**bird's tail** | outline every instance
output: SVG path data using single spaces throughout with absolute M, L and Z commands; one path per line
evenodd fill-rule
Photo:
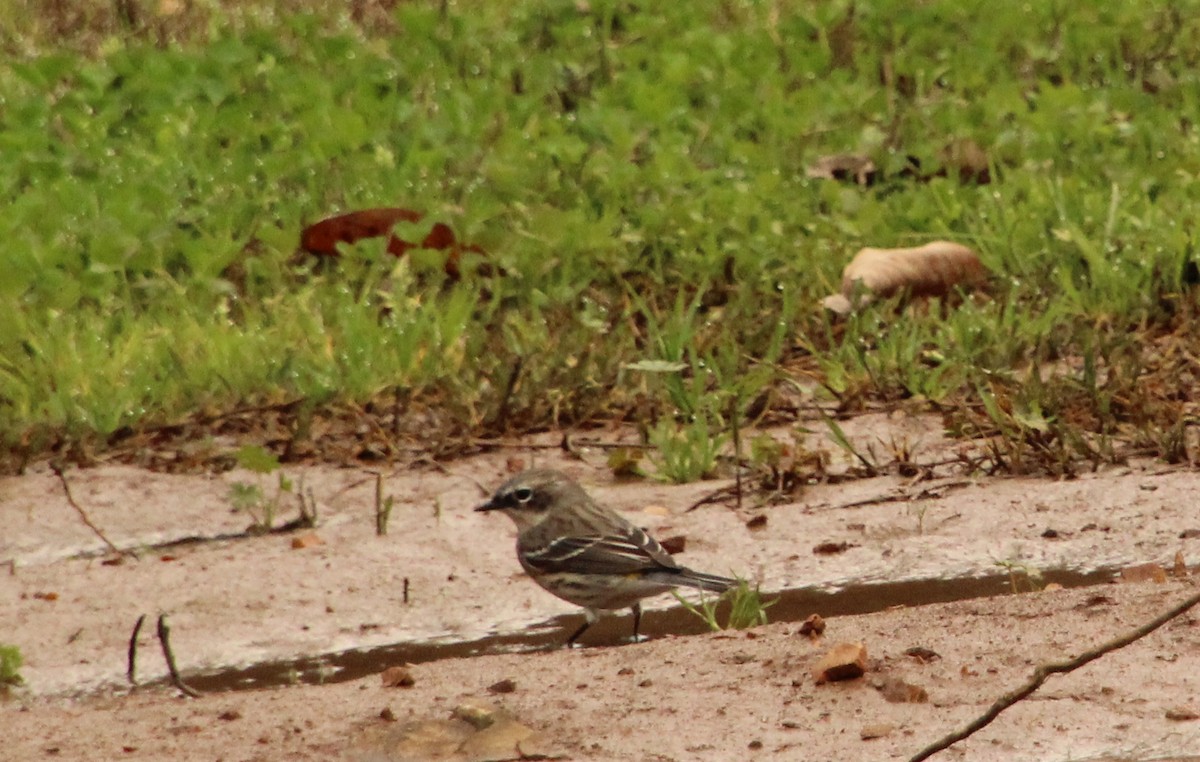
M 734 587 L 738 584 L 737 580 L 717 575 L 699 572 L 684 567 L 672 581 L 677 584 L 687 586 L 718 593 L 722 593 Z

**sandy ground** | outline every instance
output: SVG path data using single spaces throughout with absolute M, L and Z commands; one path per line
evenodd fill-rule
M 1170 569 L 1178 553 L 1193 568 L 1200 562 L 1197 473 L 1145 463 L 1064 481 L 966 478 L 947 470 L 918 485 L 894 476 L 808 487 L 792 504 L 737 510 L 719 503 L 684 509 L 726 482 L 673 486 L 613 481 L 598 450 L 577 460 L 558 450 L 505 450 L 436 467 L 416 466 L 389 472 L 384 490 L 395 498 L 388 536 L 374 533 L 374 478 L 366 471 L 317 466 L 288 469 L 312 489 L 321 511 L 314 544 L 293 548 L 296 533 L 246 537 L 247 516 L 230 510 L 228 487 L 250 473 L 179 477 L 115 465 L 67 473 L 76 502 L 115 545 L 140 551 L 119 564 L 66 500 L 59 479 L 45 467 L 0 482 L 0 643 L 20 646 L 26 687 L 0 706 L 0 759 L 436 759 L 436 748 L 411 739 L 466 732 L 464 722 L 446 722 L 457 705 L 487 703 L 515 717 L 524 752 L 574 759 L 902 759 L 975 716 L 1044 661 L 1068 657 L 1138 625 L 1196 591 L 1197 577 L 982 598 L 833 617 L 819 642 L 798 634 L 799 623 L 617 646 L 628 620 L 589 633 L 589 648 L 444 658 L 412 666 L 413 687 L 384 687 L 377 672 L 395 663 L 386 647 L 399 643 L 469 644 L 464 650 L 496 650 L 505 638 L 524 648 L 552 646 L 574 622 L 574 609 L 523 578 L 512 551 L 514 531 L 508 519 L 469 510 L 518 463 L 560 467 L 579 478 L 595 495 L 661 537 L 686 536 L 682 562 L 699 569 L 748 577 L 769 591 L 811 586 L 828 592 L 831 609 L 870 611 L 890 605 L 882 586 L 896 580 L 972 579 L 1012 568 L 1033 570 L 1117 568 L 1154 561 Z M 1200 649 L 1200 609 L 1135 644 L 1050 683 L 975 737 L 937 757 L 964 759 L 1173 759 L 1200 754 Z M 153 636 L 153 616 L 170 613 L 174 649 L 184 675 L 212 687 L 234 667 L 368 649 L 364 677 L 340 682 L 211 693 L 192 701 L 159 684 L 129 693 L 125 676 L 128 639 L 139 614 L 152 618 L 140 639 L 139 678 L 150 683 L 166 673 Z M 870 656 L 865 677 L 817 687 L 809 669 L 827 647 L 841 641 L 863 642 Z M 897 679 L 926 691 L 928 702 L 894 704 L 880 688 Z M 476 750 L 450 758 L 512 758 L 518 745 L 501 739 L 502 752 Z M 939 655 L 926 663 L 905 653 L 916 646 Z M 843 552 L 813 552 L 822 543 L 846 544 Z M 508 679 L 514 690 L 494 693 L 488 687 Z M 296 513 L 289 496 L 282 518 Z

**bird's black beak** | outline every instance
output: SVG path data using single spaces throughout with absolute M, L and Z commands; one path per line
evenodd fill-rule
M 486 502 L 478 506 L 473 510 L 476 512 L 485 512 L 500 509 L 502 506 L 498 504 L 494 497 Z

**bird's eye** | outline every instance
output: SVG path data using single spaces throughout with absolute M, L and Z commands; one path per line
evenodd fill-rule
M 523 487 L 516 490 L 515 489 L 514 496 L 517 501 L 521 503 L 527 503 L 533 498 L 533 491 L 529 488 Z

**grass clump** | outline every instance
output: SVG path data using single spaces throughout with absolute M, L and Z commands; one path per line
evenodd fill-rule
M 1187 431 L 1166 435 L 1198 390 L 1179 365 L 1194 336 L 1196 300 L 1194 160 L 1200 18 L 1163 1 L 1139 5 L 995 8 L 982 2 L 795 3 L 777 8 L 746 2 L 644 9 L 627 3 L 356 3 L 348 13 L 303 0 L 269 2 L 36 4 L 21 0 L 0 14 L 0 125 L 3 261 L 0 272 L 0 418 L 0 468 L 11 470 L 54 451 L 85 460 L 103 447 L 139 451 L 203 433 L 235 434 L 253 444 L 310 437 L 354 442 L 281 452 L 347 459 L 394 457 L 399 438 L 439 451 L 475 438 L 614 418 L 702 427 L 715 437 L 735 421 L 802 416 L 771 393 L 788 378 L 812 378 L 839 413 L 914 398 L 950 412 L 950 425 L 965 436 L 997 436 L 994 467 L 1067 470 L 1073 460 L 1119 460 L 1122 442 L 1168 458 L 1187 458 Z M 884 303 L 835 324 L 814 307 L 858 247 L 919 244 L 940 237 L 974 247 L 994 275 L 987 297 L 895 313 Z M 301 227 L 335 212 L 390 204 L 428 213 L 405 237 L 419 241 L 436 219 L 488 253 L 463 257 L 461 280 L 448 279 L 435 252 L 394 260 L 379 239 L 347 247 L 336 264 L 294 256 Z M 863 153 L 881 170 L 871 186 L 814 179 L 805 170 L 819 155 Z M 682 479 L 711 472 L 703 441 L 676 470 Z M 661 360 L 685 368 L 652 381 L 625 367 Z M 986 170 L 962 171 L 967 141 L 985 156 Z M 663 459 L 677 440 L 663 434 Z
M 763 601 L 757 586 L 751 588 L 746 580 L 738 579 L 737 586 L 716 598 L 701 597 L 700 603 L 694 603 L 684 598 L 677 592 L 672 593 L 685 609 L 701 619 L 713 632 L 727 629 L 746 629 L 767 624 L 768 620 L 766 610 L 776 603 L 776 600 Z M 728 608 L 724 623 L 719 620 L 718 611 L 723 601 L 728 601 Z
M 20 669 L 23 664 L 23 658 L 19 648 L 13 645 L 0 644 L 0 696 L 6 695 L 25 683 L 20 674 Z

